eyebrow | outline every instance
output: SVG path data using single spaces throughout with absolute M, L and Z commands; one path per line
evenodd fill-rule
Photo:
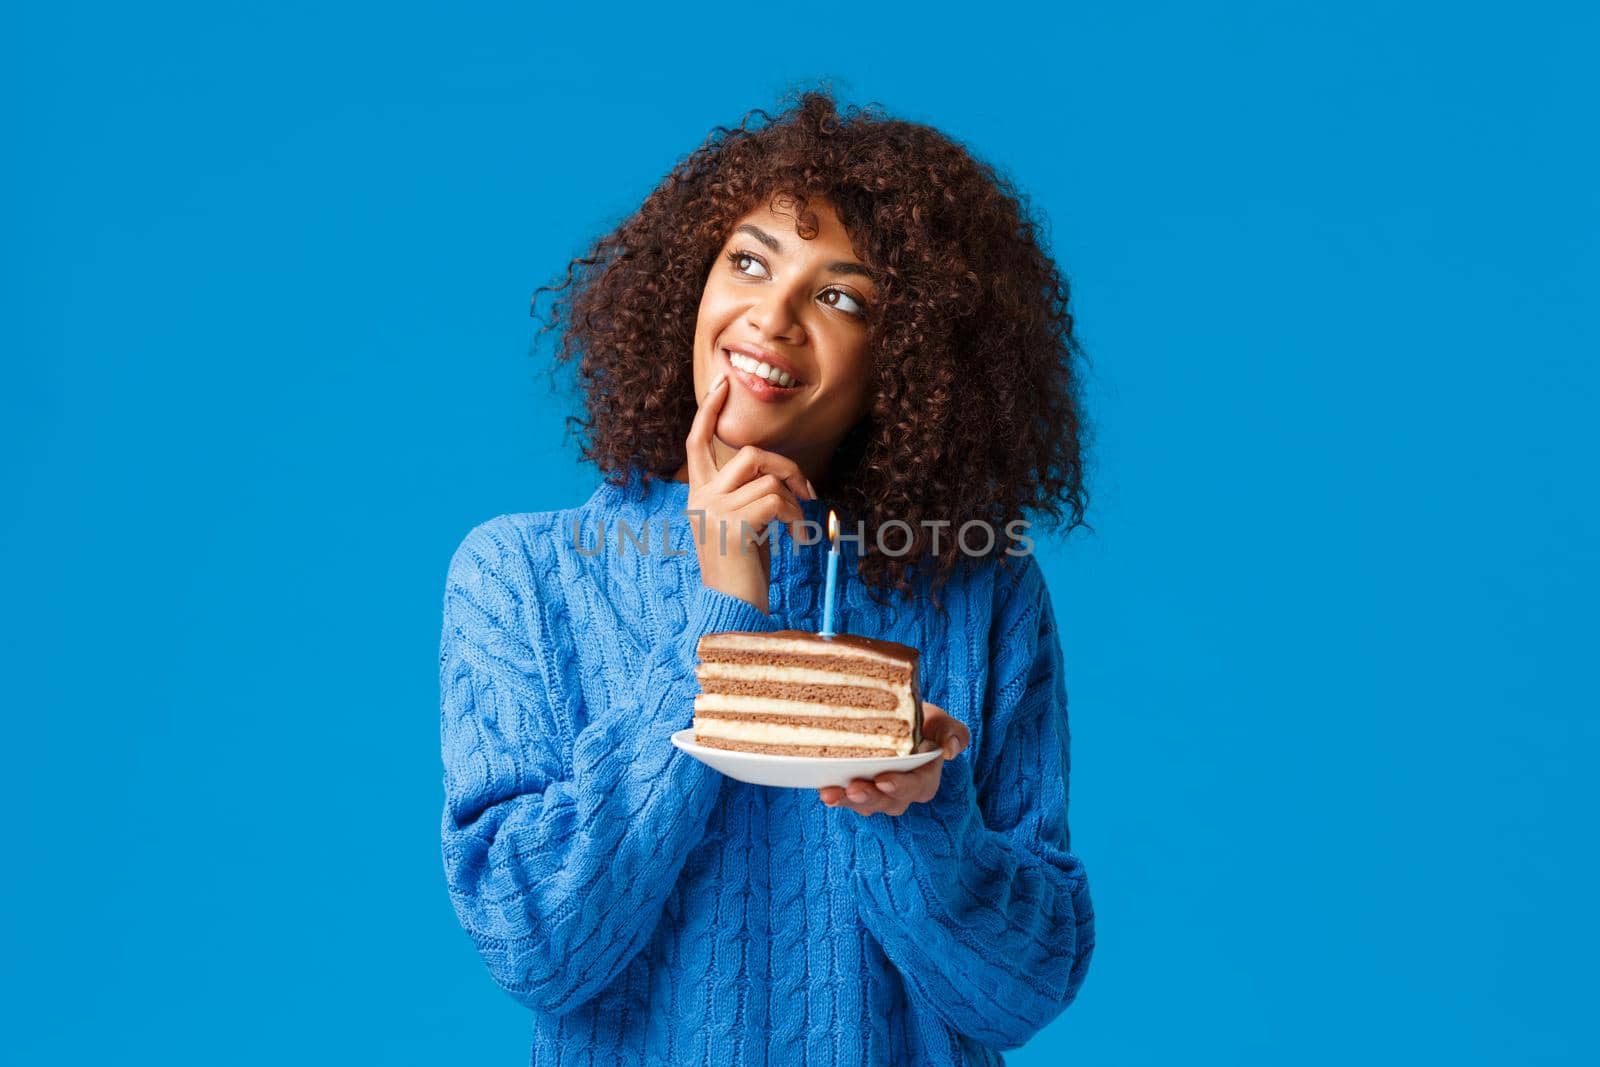
M 746 223 L 738 225 L 735 231 L 749 234 L 775 253 L 783 254 L 783 245 L 778 239 L 750 223 Z M 833 273 L 857 275 L 872 279 L 872 273 L 867 267 L 855 261 L 837 261 L 827 265 L 827 270 Z
M 738 226 L 735 232 L 742 232 L 750 234 L 772 251 L 781 254 L 783 250 L 781 241 L 752 224 L 746 223 Z

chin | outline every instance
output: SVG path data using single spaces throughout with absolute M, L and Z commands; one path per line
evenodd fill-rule
M 725 414 L 718 422 L 715 432 L 717 438 L 725 445 L 734 450 L 750 445 L 769 451 L 786 454 L 787 450 L 782 442 L 776 439 L 771 428 L 751 423 L 743 418 L 730 418 Z

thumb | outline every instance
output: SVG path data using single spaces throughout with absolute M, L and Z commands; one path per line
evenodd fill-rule
M 942 750 L 946 760 L 954 759 L 966 747 L 963 733 L 957 726 L 954 720 L 945 715 L 926 723 L 923 736 L 925 741 Z

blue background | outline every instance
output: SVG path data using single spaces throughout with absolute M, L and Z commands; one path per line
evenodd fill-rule
M 526 1014 L 494 987 L 449 908 L 440 862 L 436 652 L 445 564 L 467 529 L 492 515 L 577 503 L 596 482 L 562 434 L 569 398 L 546 383 L 526 309 L 530 292 L 623 215 L 711 129 L 815 76 L 833 76 L 842 96 L 940 126 L 1018 179 L 1048 221 L 1094 366 L 1095 532 L 1041 545 L 1069 657 L 1074 737 L 1073 828 L 1098 904 L 1099 951 L 1080 999 L 1013 1063 L 1595 1063 L 1595 980 L 1596 543 L 1596 17 L 1592 5 L 1116 5 L 1118 12 L 857 7 L 538 11 L 531 5 L 62 5 L 13 11 L 0 68 L 6 100 L 3 408 L 7 853 L 4 920 L 10 1062 L 518 1064 L 527 1057 Z

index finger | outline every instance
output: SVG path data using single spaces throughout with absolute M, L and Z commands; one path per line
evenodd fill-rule
M 690 484 L 695 487 L 706 484 L 718 471 L 715 459 L 713 430 L 728 393 L 726 374 L 719 374 L 702 400 L 686 439 L 686 461 Z

